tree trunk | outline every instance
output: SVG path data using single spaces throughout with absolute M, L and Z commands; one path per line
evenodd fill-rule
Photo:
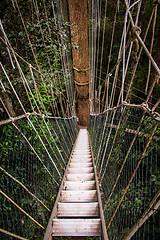
M 87 17 L 87 0 L 68 0 L 69 12 L 70 20 L 70 24 L 72 24 L 71 35 L 71 41 L 73 48 L 72 52 L 73 58 L 73 64 L 74 70 L 75 80 L 77 95 L 77 101 L 78 113 L 79 121 L 80 125 L 85 126 L 87 126 L 89 121 L 90 108 L 89 103 L 89 53 L 88 38 Z
M 14 118 L 16 115 L 16 114 L 13 107 L 11 98 L 9 97 L 8 93 L 4 92 L 3 91 L 0 95 L 3 101 L 8 112 L 10 116 Z

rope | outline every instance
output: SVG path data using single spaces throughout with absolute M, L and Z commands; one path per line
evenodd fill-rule
M 160 199 L 156 204 L 155 203 L 157 199 L 160 195 L 160 190 L 159 190 L 149 205 L 148 209 L 145 212 L 142 216 L 137 222 L 131 229 L 123 239 L 123 240 L 127 240 L 131 239 L 134 234 L 135 236 L 135 234 L 138 230 L 149 218 L 150 217 L 151 217 L 160 206 Z M 154 203 L 155 205 L 154 207 L 153 208 Z
M 155 28 L 157 16 L 157 4 L 155 7 L 155 12 L 153 24 L 152 37 L 150 49 L 150 54 L 152 54 L 153 45 L 155 32 Z M 148 87 L 149 81 L 151 70 L 151 62 L 149 59 L 149 67 L 147 81 L 145 90 L 145 94 L 147 94 Z
M 89 85 L 90 82 L 80 82 L 82 83 L 75 81 L 74 81 L 76 85 L 81 86 Z
M 58 182 L 54 179 L 53 175 L 50 173 L 48 169 L 43 162 L 33 147 L 25 136 L 20 130 L 14 123 L 12 123 L 15 128 L 19 131 L 28 144 L 35 154 L 39 160 L 42 164 L 44 168 L 48 173 L 53 180 L 56 184 L 58 186 L 59 186 Z
M 109 108 L 102 113 L 100 115 L 101 115 L 110 111 L 116 111 L 116 110 L 125 106 L 137 108 L 139 108 L 143 110 L 149 114 L 151 116 L 153 116 L 151 117 L 157 121 L 160 121 L 159 117 L 160 117 L 158 112 L 154 112 L 150 109 L 146 103 L 143 103 L 139 105 L 137 104 L 130 104 L 126 102 L 122 102 L 124 103 L 116 106 L 117 107 Z M 159 103 L 159 99 L 156 104 L 157 106 Z M 96 114 L 98 115 L 100 114 Z
M 27 239 L 12 233 L 0 228 L 0 232 L 8 235 L 15 238 L 22 240 L 30 240 L 28 239 Z M 12 1 L 13 1 L 14 0 L 12 0 Z
M 143 47 L 148 57 L 155 69 L 158 75 L 159 77 L 160 75 L 160 70 L 158 66 L 151 55 L 146 46 L 144 42 L 139 35 L 140 34 L 136 31 L 134 31 L 135 34 L 140 43 Z M 134 24 L 131 13 L 130 12 L 129 10 L 129 15 L 131 22 L 133 28 L 134 26 Z M 127 1 L 128 0 L 125 0 L 125 2 L 128 10 L 129 7 Z M 150 95 L 151 90 L 148 95 L 149 97 Z M 154 81 L 153 86 L 155 83 Z M 148 100 L 148 97 L 147 98 Z
M 104 206 L 103 211 L 105 211 L 108 204 L 111 198 L 116 186 L 121 174 L 125 164 L 127 160 L 133 146 L 133 144 L 134 144 L 138 134 L 140 130 L 140 128 L 141 126 L 145 115 L 143 115 L 140 121 L 138 128 L 137 127 L 136 133 L 134 137 L 128 150 L 124 160 L 121 168 L 118 174 L 117 179 L 116 179 L 113 187 L 107 201 Z M 106 167 L 103 173 L 103 175 L 101 179 L 100 184 L 102 183 L 105 173 L 106 169 Z
M 6 198 L 14 205 L 22 212 L 28 217 L 41 228 L 44 229 L 46 229 L 40 224 L 26 212 L 17 204 L 9 197 L 2 191 L 0 189 L 0 193 Z
M 113 215 L 110 220 L 109 225 L 108 223 L 107 230 L 108 230 L 115 216 L 115 215 L 117 212 L 127 192 L 132 181 L 135 176 L 136 173 L 143 159 L 149 145 L 156 130 L 158 125 L 158 121 L 155 125 L 153 130 L 150 136 L 143 152 L 137 165 L 135 169 L 133 174 L 132 175 L 126 188 L 119 202 Z
M 6 171 L 0 166 L 0 170 L 2 171 L 13 180 L 21 186 L 34 198 L 41 204 L 44 206 L 42 207 L 45 207 L 50 213 L 50 209 L 37 197 L 31 192 L 30 191 L 27 187 L 18 180 L 15 178 L 10 174 Z
M 108 99 L 109 83 L 109 76 L 108 76 L 109 72 L 109 69 L 111 60 L 111 56 L 112 52 L 113 44 L 115 29 L 116 21 L 117 17 L 117 13 L 119 2 L 118 2 L 119 0 L 117 2 L 115 13 L 113 26 L 112 33 L 110 48 L 109 55 L 107 70 L 107 72 L 106 76 L 107 76 L 106 78 L 107 80 L 105 83 L 105 87 L 103 99 L 104 99 L 106 90 L 107 87 L 106 101 L 105 104 L 105 110 L 107 106 L 108 108 Z
M 130 83 L 126 97 L 125 101 L 127 101 L 128 98 L 132 87 L 134 78 L 135 76 L 139 61 L 140 61 L 140 58 L 142 53 L 143 47 L 141 47 L 138 57 L 136 63 L 133 73 Z M 143 40 L 145 43 L 145 39 L 146 40 L 150 25 L 153 17 L 154 11 L 153 9 L 148 25 L 146 31 L 145 30 L 145 35 Z

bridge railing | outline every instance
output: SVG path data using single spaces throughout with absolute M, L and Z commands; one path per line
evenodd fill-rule
M 77 124 L 75 118 L 65 119 L 55 119 L 46 120 L 45 125 L 42 117 L 31 116 L 9 123 L 0 126 L 1 137 L 0 138 L 0 160 L 1 158 L 0 171 L 1 175 L 0 179 L 1 185 L 0 204 L 1 208 L 0 213 L 1 224 L 0 231 L 0 239 L 13 239 L 13 237 L 19 239 L 42 239 L 53 207 L 64 170 L 74 142 L 77 134 Z
M 94 159 L 98 174 L 102 192 L 102 198 L 106 224 L 109 239 L 129 239 L 132 235 L 134 239 L 158 239 L 157 236 L 160 236 L 160 227 L 159 212 L 158 208 L 159 204 L 158 199 L 160 195 L 159 189 L 160 185 L 160 166 L 157 158 L 160 156 L 160 151 L 158 143 L 160 138 L 160 125 L 142 110 L 143 109 L 128 107 L 123 107 L 113 111 L 108 111 L 107 113 L 99 115 L 92 115 L 90 118 L 89 130 L 94 154 Z

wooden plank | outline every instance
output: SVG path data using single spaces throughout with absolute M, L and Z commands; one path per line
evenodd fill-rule
M 63 203 L 59 202 L 58 204 L 57 215 L 59 217 L 98 217 L 99 215 L 99 211 L 98 202 L 88 203 Z
M 89 148 L 87 149 L 83 149 L 79 148 L 81 149 L 75 149 L 73 152 L 73 154 L 87 154 L 91 152 Z
M 86 174 L 67 174 L 66 176 L 66 180 L 69 181 L 89 181 L 94 180 L 95 176 L 94 177 L 94 173 L 90 173 Z
M 96 185 L 95 181 L 65 181 L 64 184 L 64 190 L 94 190 L 96 189 Z
M 93 166 L 92 162 L 85 162 L 81 163 L 83 162 L 78 163 L 80 162 L 74 163 L 76 162 L 71 162 L 69 166 L 71 168 L 75 168 L 88 167 L 92 167 Z
M 83 155 L 90 155 L 91 157 L 91 152 L 89 151 L 75 151 L 71 154 L 74 155 L 78 155 L 82 156 Z
M 91 159 L 91 155 L 87 155 L 89 154 L 85 155 L 72 155 L 72 158 L 70 159 L 79 159 L 79 160 L 83 159 L 87 160 Z
M 97 200 L 97 192 L 96 190 L 92 190 L 76 191 L 66 191 L 62 190 L 61 195 L 61 202 L 96 202 Z
M 91 156 L 85 155 L 87 156 L 83 156 L 77 155 L 78 156 L 73 156 L 71 157 L 71 161 L 75 161 L 73 160 L 85 162 L 86 161 L 92 161 L 92 160 Z
M 89 167 L 81 168 L 83 167 L 79 168 L 71 168 L 69 166 L 68 170 L 68 173 L 74 173 L 72 174 L 79 173 L 93 173 L 93 167 Z
M 73 236 L 71 237 L 78 236 L 101 236 L 101 220 L 99 219 L 54 219 L 53 222 L 53 229 L 52 236 Z

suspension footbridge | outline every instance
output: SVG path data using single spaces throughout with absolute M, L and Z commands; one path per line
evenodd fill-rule
M 25 3 L 20 0 L 12 0 L 2 5 L 3 11 L 0 23 L 0 40 L 1 48 L 0 71 L 0 111 L 1 115 L 0 128 L 0 169 L 1 177 L 0 200 L 1 204 L 0 219 L 0 240 L 25 239 L 75 239 L 81 237 L 87 239 L 139 240 L 148 239 L 158 240 L 160 236 L 160 166 L 159 162 L 160 152 L 160 117 L 159 80 L 160 76 L 159 41 L 160 28 L 159 1 L 116 1 L 98 0 L 86 1 L 68 0 L 46 1 L 29 0 Z

